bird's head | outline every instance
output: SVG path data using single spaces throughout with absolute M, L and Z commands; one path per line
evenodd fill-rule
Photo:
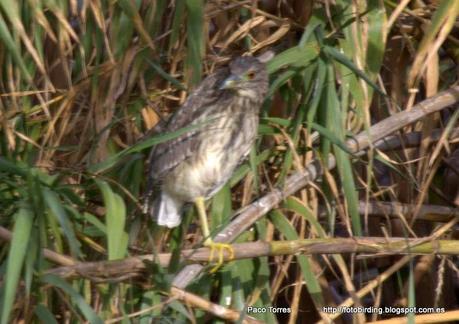
M 240 95 L 254 98 L 258 98 L 265 95 L 268 87 L 268 74 L 264 63 L 255 57 L 240 57 L 235 59 L 230 63 L 229 68 L 230 75 L 220 84 L 220 89 L 230 89 L 237 92 Z

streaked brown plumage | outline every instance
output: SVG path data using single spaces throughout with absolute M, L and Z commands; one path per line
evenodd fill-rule
M 192 125 L 200 126 L 177 138 L 160 144 L 154 147 L 150 156 L 149 184 L 147 190 L 146 208 L 160 226 L 174 227 L 180 224 L 182 206 L 188 202 L 196 202 L 198 198 L 210 199 L 228 180 L 237 166 L 248 154 L 256 138 L 257 132 L 259 110 L 268 90 L 268 76 L 264 63 L 253 57 L 241 57 L 232 61 L 228 67 L 220 69 L 205 79 L 201 83 L 189 96 L 182 107 L 172 116 L 167 125 L 165 131 L 170 132 Z

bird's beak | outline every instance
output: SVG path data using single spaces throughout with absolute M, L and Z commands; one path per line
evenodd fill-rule
M 220 87 L 220 90 L 227 89 L 232 89 L 234 88 L 240 83 L 241 79 L 239 76 L 231 75 L 223 81 Z

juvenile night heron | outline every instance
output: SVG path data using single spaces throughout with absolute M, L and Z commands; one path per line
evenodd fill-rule
M 199 86 L 190 94 L 183 105 L 169 120 L 165 132 L 173 132 L 185 127 L 193 126 L 190 131 L 176 138 L 155 146 L 150 155 L 148 181 L 145 204 L 145 208 L 159 225 L 171 228 L 180 225 L 182 208 L 184 204 L 192 202 L 196 205 L 204 238 L 204 245 L 211 248 L 211 255 L 216 250 L 220 252 L 219 263 L 222 263 L 224 248 L 233 256 L 231 245 L 213 242 L 210 236 L 205 207 L 205 200 L 213 196 L 229 179 L 235 169 L 247 156 L 256 138 L 259 119 L 259 111 L 268 89 L 268 75 L 264 63 L 269 58 L 269 54 L 259 58 L 249 57 L 240 57 L 233 60 L 228 67 L 220 69 L 203 80 Z

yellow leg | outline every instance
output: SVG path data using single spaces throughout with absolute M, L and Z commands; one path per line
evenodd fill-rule
M 210 247 L 210 253 L 209 262 L 213 262 L 214 254 L 217 250 L 218 256 L 218 260 L 215 266 L 211 269 L 211 273 L 216 272 L 223 264 L 224 250 L 227 250 L 230 256 L 230 260 L 234 258 L 234 250 L 230 244 L 213 242 L 210 236 L 209 226 L 208 225 L 205 206 L 205 202 L 203 197 L 198 197 L 195 201 L 195 203 L 198 213 L 200 221 L 202 232 L 205 239 L 204 246 Z

